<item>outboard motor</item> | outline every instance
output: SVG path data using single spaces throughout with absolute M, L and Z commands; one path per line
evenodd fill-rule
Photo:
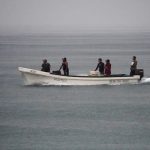
M 135 75 L 140 75 L 140 80 L 144 75 L 144 70 L 142 69 L 136 69 Z

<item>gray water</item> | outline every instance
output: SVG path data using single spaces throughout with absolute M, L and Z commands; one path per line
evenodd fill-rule
M 113 73 L 129 73 L 129 66 L 133 55 L 136 55 L 138 60 L 138 67 L 145 69 L 145 76 L 149 78 L 150 72 L 149 66 L 150 62 L 150 33 L 111 33 L 95 34 L 73 35 L 60 35 L 56 34 L 36 35 L 1 36 L 0 39 L 0 125 L 0 150 L 88 150 L 150 150 L 150 83 L 131 85 L 125 85 L 89 86 L 24 86 L 20 74 L 16 68 L 20 66 L 36 69 L 40 69 L 43 58 L 47 58 L 51 65 L 53 70 L 57 70 L 60 66 L 62 57 L 67 57 L 69 62 L 70 72 L 72 74 L 90 73 L 88 72 L 96 68 L 97 60 L 100 56 L 104 61 L 109 58 L 111 60 Z

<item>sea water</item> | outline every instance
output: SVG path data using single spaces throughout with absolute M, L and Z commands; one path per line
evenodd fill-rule
M 150 71 L 149 67 L 150 61 L 150 32 L 132 32 L 114 33 L 78 34 L 59 34 L 33 35 L 1 36 L 0 39 L 0 150 L 88 150 L 150 150 L 150 85 L 149 81 Z M 132 85 L 78 86 L 24 86 L 22 80 L 21 76 L 17 69 L 20 66 L 35 69 L 41 69 L 42 60 L 46 58 L 51 65 L 51 70 L 58 70 L 60 66 L 63 57 L 67 57 L 69 64 L 70 74 L 88 74 L 90 70 L 94 70 L 97 64 L 98 58 L 102 58 L 105 63 L 105 59 L 110 59 L 112 66 L 112 73 L 122 73 L 129 74 L 130 63 L 133 55 L 137 56 L 138 64 L 138 68 L 143 68 L 145 72 L 145 82 L 140 84 Z

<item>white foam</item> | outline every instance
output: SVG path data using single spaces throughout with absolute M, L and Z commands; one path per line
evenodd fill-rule
M 144 78 L 142 78 L 141 83 L 150 83 L 150 78 L 146 77 Z

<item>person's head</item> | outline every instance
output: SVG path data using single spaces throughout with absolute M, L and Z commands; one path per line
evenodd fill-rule
M 47 59 L 43 59 L 43 63 L 47 63 Z
M 99 57 L 98 62 L 102 62 L 102 59 L 100 58 Z
M 136 60 L 136 56 L 133 56 L 133 60 Z
M 63 58 L 63 62 L 66 62 L 68 60 L 65 58 Z
M 110 63 L 110 60 L 108 59 L 107 58 L 106 63 Z

